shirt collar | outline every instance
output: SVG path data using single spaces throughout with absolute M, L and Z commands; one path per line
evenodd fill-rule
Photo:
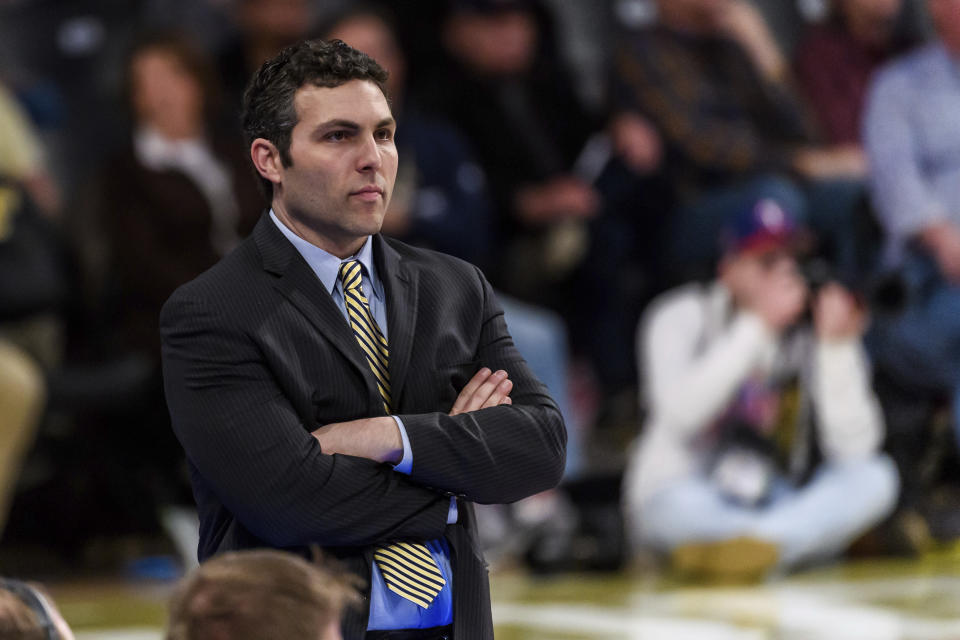
M 201 138 L 196 138 L 177 140 L 171 140 L 162 135 L 159 131 L 152 127 L 145 125 L 135 131 L 133 137 L 133 146 L 138 159 L 147 167 L 154 170 L 163 170 L 169 168 L 175 168 L 192 163 L 202 162 L 209 154 L 205 141 Z
M 377 276 L 373 256 L 371 236 L 368 236 L 362 247 L 355 255 L 343 260 L 336 256 L 320 248 L 297 235 L 279 220 L 271 208 L 269 214 L 272 221 L 286 238 L 291 242 L 320 280 L 328 292 L 332 293 L 340 289 L 339 276 L 340 263 L 355 259 L 360 261 L 373 288 L 374 296 L 382 302 L 384 296 L 382 284 Z

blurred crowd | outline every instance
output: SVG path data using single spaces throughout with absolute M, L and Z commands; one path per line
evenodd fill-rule
M 955 468 L 960 421 L 960 0 L 435 0 L 364 2 L 352 0 L 8 0 L 0 3 L 0 532 L 7 550 L 40 545 L 69 567 L 96 562 L 101 540 L 163 538 L 188 558 L 197 548 L 189 478 L 166 411 L 159 372 L 158 311 L 174 289 L 207 269 L 245 237 L 265 208 L 239 130 L 240 97 L 251 73 L 284 46 L 307 37 L 338 38 L 371 55 L 388 70 L 401 166 L 383 233 L 477 263 L 498 291 L 516 345 L 559 402 L 570 436 L 566 484 L 556 493 L 487 512 L 488 544 L 541 568 L 614 567 L 642 548 L 667 556 L 683 572 L 756 574 L 833 558 L 853 543 L 875 551 L 912 553 L 960 536 Z M 0 550 L 0 567 L 22 561 Z M 155 550 L 140 541 L 135 556 Z

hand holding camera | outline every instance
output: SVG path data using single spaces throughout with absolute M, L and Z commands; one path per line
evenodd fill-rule
M 867 314 L 851 293 L 837 283 L 830 283 L 823 286 L 817 293 L 813 303 L 813 317 L 814 325 L 818 338 L 824 341 L 834 342 L 857 338 L 861 337 L 865 329 Z

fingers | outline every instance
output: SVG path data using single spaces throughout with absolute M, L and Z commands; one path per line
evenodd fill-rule
M 489 368 L 484 367 L 473 376 L 458 396 L 449 414 L 456 415 L 463 413 L 504 404 L 512 404 L 509 394 L 514 384 L 509 380 L 505 371 L 501 370 L 492 373 Z
M 461 391 L 456 400 L 449 414 L 454 415 L 467 411 L 466 406 L 476 391 L 492 374 L 491 370 L 487 367 L 483 367 L 476 373 Z
M 490 375 L 475 390 L 467 401 L 464 411 L 468 412 L 477 410 L 486 406 L 496 406 L 495 404 L 491 405 L 485 404 L 499 394 L 498 390 L 501 384 L 508 381 L 506 372 L 502 370 L 498 370 Z
M 503 403 L 504 398 L 509 398 L 509 394 L 513 386 L 513 382 L 506 378 L 504 378 L 492 391 L 488 399 L 478 408 L 486 408 L 496 406 L 498 406 Z

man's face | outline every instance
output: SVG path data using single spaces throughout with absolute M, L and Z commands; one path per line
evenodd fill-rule
M 949 50 L 956 55 L 960 57 L 960 0 L 928 0 L 929 11 L 940 39 Z
M 489 14 L 469 12 L 455 15 L 449 19 L 444 28 L 444 40 L 447 47 L 471 68 L 484 74 L 513 74 L 527 72 L 533 63 L 540 33 L 534 15 L 527 11 L 519 10 L 507 10 Z
M 844 0 L 840 3 L 839 8 L 854 36 L 868 44 L 884 45 L 892 32 L 903 4 L 903 0 Z
M 340 39 L 352 47 L 365 53 L 378 62 L 389 74 L 386 88 L 395 101 L 402 91 L 405 69 L 405 65 L 402 53 L 388 25 L 375 15 L 366 15 L 362 14 L 340 22 L 325 35 L 327 39 Z
M 379 232 L 392 192 L 397 170 L 397 152 L 394 141 L 395 122 L 385 96 L 373 82 L 361 80 L 352 80 L 338 87 L 331 88 L 308 85 L 297 90 L 294 100 L 298 121 L 292 131 L 290 148 L 291 166 L 279 168 L 280 182 L 274 185 L 274 209 L 278 216 L 308 241 L 340 257 L 346 257 L 358 251 L 367 236 Z
M 895 18 L 900 11 L 902 4 L 902 0 L 843 0 L 840 6 L 843 12 L 849 17 L 853 16 L 857 18 L 878 20 Z
M 282 42 L 291 43 L 307 36 L 313 23 L 313 18 L 310 2 L 306 0 L 246 0 L 239 5 L 239 21 L 245 32 L 254 38 Z
M 667 16 L 674 25 L 688 30 L 703 32 L 713 31 L 724 13 L 730 6 L 732 0 L 659 0 L 658 6 L 662 15 Z
M 160 49 L 149 49 L 140 53 L 131 63 L 131 96 L 138 125 L 153 127 L 168 138 L 177 139 L 199 136 L 203 125 L 203 93 L 195 78 L 184 69 L 173 54 Z
M 759 251 L 745 251 L 729 254 L 721 261 L 719 272 L 720 277 L 732 294 L 734 299 L 741 303 L 746 300 L 755 298 L 755 292 L 762 286 L 762 282 L 774 276 L 796 278 L 801 278 L 796 258 L 790 251 L 782 248 L 775 248 Z

